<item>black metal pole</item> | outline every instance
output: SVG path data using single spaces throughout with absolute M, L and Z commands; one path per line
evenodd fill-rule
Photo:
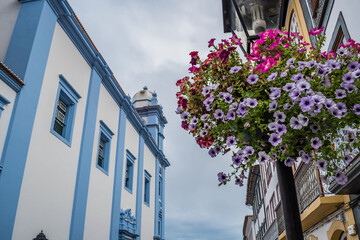
M 304 240 L 302 229 L 300 214 L 298 203 L 295 183 L 292 168 L 285 166 L 283 162 L 277 160 L 276 165 L 279 185 L 280 189 L 281 203 L 282 206 L 287 240 Z

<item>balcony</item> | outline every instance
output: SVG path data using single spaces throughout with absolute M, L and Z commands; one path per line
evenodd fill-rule
M 345 173 L 348 178 L 348 182 L 344 185 L 341 185 L 337 184 L 333 179 L 330 183 L 329 189 L 332 193 L 339 194 L 359 194 L 360 192 L 360 183 L 359 185 L 360 179 L 360 154 L 358 154 L 353 160 L 350 164 L 342 166 L 345 171 Z
M 135 239 L 140 235 L 136 234 L 136 219 L 135 217 L 131 215 L 131 209 L 126 209 L 128 210 L 121 210 L 120 215 L 119 234 L 119 240 L 126 240 Z

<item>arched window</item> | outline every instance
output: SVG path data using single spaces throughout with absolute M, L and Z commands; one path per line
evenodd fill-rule
M 289 32 L 290 33 L 294 32 L 298 32 L 300 31 L 298 25 L 297 21 L 294 10 L 291 15 L 290 21 Z

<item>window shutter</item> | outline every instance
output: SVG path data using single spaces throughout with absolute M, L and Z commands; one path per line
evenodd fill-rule
M 316 18 L 317 12 L 317 10 L 319 6 L 319 0 L 311 0 L 311 5 L 313 14 L 312 17 L 315 18 Z

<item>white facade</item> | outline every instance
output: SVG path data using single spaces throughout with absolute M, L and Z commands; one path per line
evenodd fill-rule
M 34 239 L 42 230 L 48 239 L 164 239 L 164 204 L 165 168 L 170 165 L 162 150 L 162 130 L 167 122 L 157 101 L 156 96 L 146 89 L 147 97 L 145 102 L 135 108 L 130 100 L 121 89 L 105 61 L 90 40 L 67 2 L 58 0 L 5 0 L 0 2 L 0 60 L 5 63 L 0 65 L 0 239 Z M 129 156 L 134 158 L 132 169 L 133 174 L 129 175 Z M 124 183 L 131 179 L 132 190 L 127 189 Z M 143 100 L 139 94 L 133 100 L 138 102 Z M 147 118 L 146 123 L 140 118 Z

